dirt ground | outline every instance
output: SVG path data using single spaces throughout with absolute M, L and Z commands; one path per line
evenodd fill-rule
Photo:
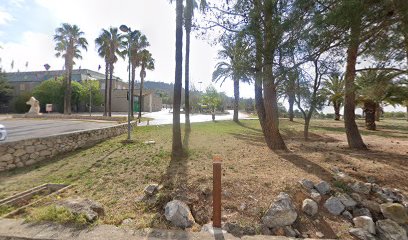
M 289 149 L 289 152 L 273 152 L 267 148 L 257 120 L 246 120 L 238 124 L 228 121 L 192 124 L 192 133 L 184 138 L 184 142 L 189 144 L 188 157 L 181 160 L 172 160 L 170 156 L 171 146 L 171 126 L 153 126 L 136 128 L 132 136 L 136 141 L 132 144 L 124 144 L 122 136 L 101 143 L 91 148 L 80 150 L 28 168 L 0 174 L 0 198 L 5 197 L 38 185 L 49 182 L 74 184 L 73 188 L 60 197 L 80 196 L 89 198 L 100 202 L 105 206 L 106 216 L 100 220 L 105 223 L 120 225 L 123 219 L 134 218 L 132 226 L 137 228 L 150 227 L 169 228 L 162 214 L 165 202 L 173 197 L 188 202 L 198 223 L 202 224 L 211 221 L 212 158 L 214 154 L 222 155 L 223 220 L 258 229 L 261 217 L 275 197 L 282 191 L 290 192 L 298 206 L 306 197 L 298 185 L 299 180 L 307 178 L 317 182 L 321 180 L 332 182 L 333 169 L 337 168 L 357 179 L 365 181 L 374 178 L 379 185 L 399 189 L 408 194 L 408 122 L 401 120 L 385 120 L 378 123 L 378 130 L 374 132 L 363 130 L 363 121 L 358 122 L 365 142 L 371 150 L 365 151 L 348 150 L 344 129 L 344 123 L 331 120 L 313 120 L 309 141 L 303 141 L 303 125 L 301 119 L 293 122 L 283 119 L 280 124 L 285 141 Z M 316 218 L 311 218 L 301 214 L 294 225 L 302 232 L 308 233 L 310 237 L 316 237 L 316 231 L 322 232 L 326 238 L 334 238 L 349 239 L 348 230 L 350 223 L 343 219 L 333 217 L 320 207 L 321 214 Z M 153 205 L 141 204 L 137 199 L 143 195 L 143 188 L 149 183 L 160 183 L 165 187 L 159 193 L 158 201 Z M 156 144 L 144 144 L 148 140 L 154 140 Z

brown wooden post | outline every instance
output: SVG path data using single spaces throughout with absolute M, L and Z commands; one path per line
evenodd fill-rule
M 214 156 L 213 159 L 213 227 L 216 228 L 221 228 L 221 161 L 222 161 L 220 156 Z

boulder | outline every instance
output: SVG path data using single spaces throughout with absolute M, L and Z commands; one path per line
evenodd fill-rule
M 408 237 L 406 232 L 405 229 L 400 226 L 395 222 L 389 219 L 385 219 L 387 220 L 380 220 L 376 222 L 377 231 L 378 235 L 381 240 L 408 240 Z
M 360 228 L 367 231 L 372 234 L 375 234 L 376 232 L 375 228 L 375 224 L 371 217 L 365 216 L 361 216 L 353 219 L 353 222 L 356 228 Z
M 311 216 L 315 216 L 317 214 L 318 210 L 318 206 L 316 202 L 311 199 L 305 199 L 303 202 L 302 207 L 302 211 L 306 213 L 307 215 Z
M 377 240 L 377 238 L 373 235 L 367 231 L 360 228 L 352 228 L 348 230 L 350 234 L 351 235 L 357 238 L 357 239 L 364 240 Z
M 78 198 L 72 198 L 70 199 L 66 199 L 62 201 L 56 203 L 56 205 L 65 207 L 75 214 L 84 214 L 88 222 L 93 222 L 99 218 L 99 217 L 104 216 L 104 209 L 102 205 L 97 202 L 91 201 L 93 200 Z
M 388 218 L 400 224 L 408 224 L 408 216 L 407 209 L 402 205 L 398 203 L 384 203 L 386 204 L 381 204 L 380 207 L 381 211 L 385 218 Z
M 346 208 L 347 209 L 351 210 L 352 209 L 357 205 L 357 202 L 347 194 L 343 193 L 344 194 L 340 194 L 338 197 L 343 204 Z
M 310 195 L 311 199 L 312 199 L 318 203 L 320 202 L 322 198 L 320 193 L 314 189 L 312 189 L 310 193 Z
M 381 213 L 380 204 L 377 203 L 377 202 L 370 200 L 364 199 L 361 203 L 362 206 L 369 209 L 372 214 L 377 215 L 375 214 L 379 214 Z
M 300 185 L 306 189 L 306 190 L 310 191 L 314 188 L 314 184 L 313 181 L 307 179 L 303 179 L 299 181 Z
M 281 192 L 274 200 L 265 214 L 262 219 L 263 224 L 270 228 L 285 226 L 291 225 L 297 218 L 297 213 L 294 205 L 291 199 L 287 193 Z
M 226 231 L 234 236 L 238 237 L 242 237 L 244 233 L 244 231 L 242 227 L 238 224 L 236 223 L 226 222 L 222 227 L 222 229 Z
M 330 197 L 329 200 L 328 198 L 324 204 L 324 206 L 331 214 L 336 215 L 340 215 L 345 209 L 345 207 L 338 197 Z
M 367 208 L 357 208 L 353 209 L 353 216 L 356 217 L 363 216 L 367 216 L 372 218 L 372 215 L 369 209 Z
M 174 200 L 169 202 L 168 202 L 165 207 L 165 215 L 166 219 L 172 223 L 175 226 L 182 228 L 187 228 L 192 226 L 195 222 L 190 210 L 188 206 L 183 202 L 179 200 Z
M 370 183 L 356 182 L 352 184 L 350 184 L 350 188 L 355 192 L 363 194 L 369 194 L 371 190 L 372 185 Z
M 346 218 L 346 219 L 351 220 L 353 219 L 353 215 L 348 211 L 346 211 L 348 210 L 344 211 L 341 215 Z
M 330 189 L 330 185 L 327 182 L 323 181 L 322 181 L 316 185 L 315 186 L 315 187 L 320 194 L 323 195 L 327 194 L 329 193 L 331 188 Z

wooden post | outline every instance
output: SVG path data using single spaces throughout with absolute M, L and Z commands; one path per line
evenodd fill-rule
M 221 161 L 222 161 L 220 156 L 214 156 L 213 159 L 213 227 L 216 228 L 221 228 Z

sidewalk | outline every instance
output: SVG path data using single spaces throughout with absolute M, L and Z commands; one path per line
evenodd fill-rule
M 189 232 L 178 230 L 166 230 L 152 229 L 134 230 L 121 228 L 111 225 L 100 225 L 84 229 L 78 229 L 64 226 L 53 223 L 37 224 L 24 223 L 24 221 L 19 219 L 0 219 L 0 240 L 20 240 L 35 239 L 39 240 L 64 239 L 69 240 L 73 239 L 80 240 L 136 240 L 144 239 L 155 240 L 208 240 L 212 239 L 227 240 L 234 240 L 239 239 L 227 233 L 219 233 L 214 236 L 209 233 L 195 232 Z M 259 235 L 255 236 L 245 236 L 240 239 L 248 240 L 287 240 L 291 238 L 275 236 L 266 236 Z

